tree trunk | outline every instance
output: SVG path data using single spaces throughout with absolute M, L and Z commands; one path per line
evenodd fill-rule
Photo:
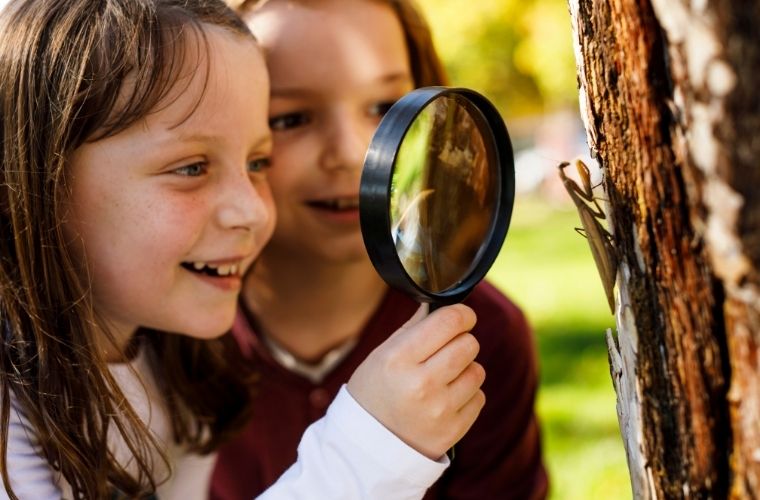
M 760 2 L 744 0 L 569 0 L 574 32 L 582 114 L 585 121 L 589 144 L 605 175 L 608 218 L 620 261 L 617 279 L 617 339 L 609 338 L 611 370 L 618 397 L 618 409 L 635 498 L 760 498 L 760 200 Z

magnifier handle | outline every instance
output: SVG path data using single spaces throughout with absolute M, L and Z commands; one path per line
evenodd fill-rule
M 431 302 L 429 303 L 428 304 L 428 314 L 429 314 L 438 309 L 444 306 L 442 304 L 435 302 Z

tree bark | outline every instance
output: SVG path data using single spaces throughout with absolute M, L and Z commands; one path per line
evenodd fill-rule
M 760 498 L 760 213 L 760 100 L 756 91 L 760 77 L 760 2 L 709 0 L 570 0 L 581 102 L 589 144 L 605 175 L 608 218 L 621 264 L 618 272 L 617 339 L 609 339 L 611 370 L 618 397 L 618 408 L 635 498 Z

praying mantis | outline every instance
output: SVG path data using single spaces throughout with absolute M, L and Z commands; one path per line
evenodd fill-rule
M 570 162 L 564 162 L 559 165 L 559 174 L 564 186 L 577 208 L 583 228 L 575 228 L 578 232 L 587 238 L 597 268 L 599 272 L 610 309 L 614 313 L 615 304 L 614 297 L 614 289 L 618 264 L 618 256 L 617 251 L 612 242 L 612 236 L 602 225 L 600 221 L 607 219 L 593 194 L 589 169 L 581 160 L 576 160 L 575 164 L 581 181 L 582 187 L 564 173 L 564 169 L 569 166 Z

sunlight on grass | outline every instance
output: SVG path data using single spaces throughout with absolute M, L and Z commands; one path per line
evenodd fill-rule
M 627 467 L 615 410 L 615 396 L 609 373 L 604 335 L 605 329 L 615 326 L 586 240 L 572 229 L 580 223 L 572 205 L 557 209 L 537 199 L 518 197 L 509 233 L 503 250 L 487 277 L 522 307 L 534 328 L 539 350 L 541 377 L 537 408 L 541 419 L 545 461 L 549 469 L 551 485 L 550 499 L 566 500 L 598 498 L 611 499 L 631 499 Z

